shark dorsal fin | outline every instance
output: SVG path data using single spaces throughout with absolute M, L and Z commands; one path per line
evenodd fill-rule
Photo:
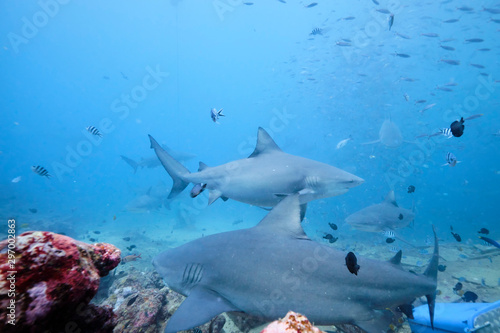
M 294 194 L 288 196 L 278 203 L 265 218 L 260 221 L 256 228 L 265 229 L 274 234 L 288 234 L 291 238 L 305 239 L 309 239 L 302 229 L 301 222 L 301 208 L 298 194 Z
M 208 167 L 209 166 L 204 163 L 200 161 L 199 164 L 198 172 L 202 171 L 208 168 Z
M 391 263 L 395 265 L 399 265 L 401 264 L 402 252 L 400 249 L 389 261 Z
M 392 189 L 387 195 L 385 199 L 385 202 L 389 203 L 397 207 L 398 207 L 398 205 L 396 201 L 394 192 Z
M 255 157 L 261 154 L 273 151 L 277 151 L 281 152 L 282 151 L 267 132 L 261 127 L 259 127 L 257 137 L 257 143 L 254 151 L 253 152 L 249 157 L 250 158 Z

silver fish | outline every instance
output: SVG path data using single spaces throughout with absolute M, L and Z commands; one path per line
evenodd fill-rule
M 218 123 L 218 121 L 219 117 L 224 116 L 226 115 L 222 114 L 223 109 L 221 109 L 218 111 L 214 108 L 212 108 L 210 112 L 211 116 L 211 120 L 212 118 L 213 122 Z
M 447 163 L 442 166 L 449 165 L 451 167 L 455 167 L 458 162 L 455 155 L 453 153 L 449 152 L 446 155 L 446 159 Z

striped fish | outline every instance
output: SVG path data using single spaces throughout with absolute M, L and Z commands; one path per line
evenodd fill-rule
M 442 128 L 441 130 L 440 128 L 440 133 L 448 138 L 451 138 L 453 136 L 452 132 L 450 128 Z
M 89 126 L 85 129 L 92 134 L 97 136 L 102 137 L 102 134 L 100 132 L 96 127 L 92 126 Z
M 385 230 L 387 231 L 383 231 L 382 234 L 384 236 L 388 238 L 395 238 L 395 234 L 394 232 L 390 230 Z
M 458 162 L 455 155 L 453 153 L 449 152 L 446 154 L 446 158 L 447 164 L 445 164 L 442 166 L 449 165 L 450 167 L 454 167 Z
M 45 168 L 41 166 L 32 166 L 31 169 L 32 171 L 41 176 L 46 176 L 44 177 L 50 178 L 51 176 Z

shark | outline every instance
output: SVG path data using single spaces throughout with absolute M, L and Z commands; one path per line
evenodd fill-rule
M 414 220 L 415 215 L 413 211 L 405 208 L 399 207 L 396 201 L 394 191 L 391 190 L 387 195 L 383 202 L 371 205 L 360 210 L 347 217 L 344 221 L 357 230 L 372 232 L 383 232 L 389 230 L 394 230 L 406 227 Z
M 230 199 L 261 207 L 273 207 L 285 197 L 291 194 L 298 193 L 304 214 L 307 202 L 317 199 L 335 196 L 345 193 L 350 189 L 363 183 L 363 179 L 347 172 L 327 164 L 286 153 L 282 151 L 267 132 L 263 128 L 259 127 L 257 135 L 257 141 L 255 149 L 249 157 L 212 167 L 200 162 L 198 172 L 192 173 L 159 145 L 150 134 L 151 147 L 155 152 L 165 169 L 172 178 L 174 182 L 168 199 L 173 198 L 183 191 L 190 183 L 199 184 L 204 184 L 209 191 L 208 201 L 209 205 L 219 198 L 225 200 Z
M 379 131 L 379 139 L 377 140 L 365 143 L 363 144 L 368 144 L 381 143 L 387 147 L 392 148 L 396 148 L 402 145 L 403 141 L 404 142 L 402 134 L 398 126 L 390 119 L 386 119 L 383 123 Z
M 134 174 L 136 173 L 138 168 L 155 168 L 161 166 L 161 163 L 156 156 L 152 156 L 144 158 L 141 158 L 138 162 L 132 159 L 123 155 L 119 156 L 134 170 Z M 177 160 L 184 162 L 194 158 L 196 155 L 180 151 L 175 151 L 164 145 L 161 147 Z
M 289 310 L 303 314 L 317 325 L 353 324 L 370 333 L 386 332 L 396 308 L 405 309 L 418 297 L 426 296 L 429 308 L 430 319 L 433 324 L 438 262 L 439 258 L 438 243 L 434 229 L 434 252 L 427 268 L 422 275 L 403 270 L 401 265 L 402 251 L 386 262 L 358 256 L 357 262 L 360 267 L 357 275 L 351 274 L 346 266 L 347 253 L 309 239 L 302 229 L 300 218 L 300 193 L 287 196 L 278 204 L 255 227 L 210 235 L 162 252 L 153 258 L 153 265 L 169 288 L 187 297 L 166 323 L 165 333 L 171 333 L 196 327 L 205 323 L 223 312 L 239 312 L 268 321 L 284 317 Z M 406 311 L 408 316 L 412 316 L 411 311 Z

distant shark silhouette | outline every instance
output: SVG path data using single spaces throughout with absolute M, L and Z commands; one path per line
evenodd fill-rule
M 366 207 L 351 215 L 345 219 L 346 223 L 358 230 L 373 232 L 382 232 L 388 230 L 394 230 L 406 227 L 414 220 L 415 214 L 410 210 L 399 207 L 395 199 L 394 191 L 390 191 L 383 202 Z
M 379 139 L 374 141 L 363 143 L 364 144 L 368 144 L 381 143 L 386 146 L 390 148 L 396 148 L 400 146 L 404 141 L 400 130 L 398 126 L 390 119 L 386 119 L 383 123 L 379 131 Z
M 146 157 L 148 158 L 142 158 L 138 162 L 134 160 L 123 155 L 119 155 L 127 164 L 133 168 L 135 174 L 138 168 L 155 168 L 161 166 L 161 163 L 156 156 Z M 171 150 L 171 149 L 164 145 L 161 147 L 177 160 L 184 162 L 189 160 L 195 157 L 196 155 L 178 151 Z
M 200 161 L 199 172 L 191 173 L 168 153 L 158 145 L 154 138 L 150 136 L 151 145 L 165 169 L 173 179 L 173 185 L 169 198 L 175 197 L 186 188 L 189 183 L 200 184 L 205 184 L 209 191 L 209 205 L 219 198 L 225 200 L 229 198 L 256 206 L 273 207 L 286 196 L 298 192 L 304 215 L 306 202 L 317 199 L 340 195 L 346 192 L 351 188 L 362 184 L 364 180 L 356 176 L 327 164 L 288 154 L 282 151 L 263 128 L 259 128 L 256 147 L 253 153 L 247 158 L 234 161 L 215 167 L 209 167 Z
M 434 253 L 424 276 L 404 271 L 400 263 L 402 255 L 401 250 L 387 262 L 358 257 L 359 271 L 357 276 L 350 273 L 346 266 L 346 253 L 310 240 L 303 231 L 300 221 L 299 193 L 284 198 L 256 227 L 206 236 L 161 253 L 153 259 L 153 265 L 169 287 L 187 297 L 167 323 L 165 333 L 171 333 L 192 328 L 204 324 L 222 312 L 239 311 L 269 321 L 284 317 L 291 310 L 308 315 L 308 319 L 318 325 L 353 324 L 370 333 L 386 332 L 393 315 L 391 311 L 402 305 L 407 305 L 419 296 L 427 295 L 432 326 L 433 321 L 438 261 L 438 246 L 436 234 Z

